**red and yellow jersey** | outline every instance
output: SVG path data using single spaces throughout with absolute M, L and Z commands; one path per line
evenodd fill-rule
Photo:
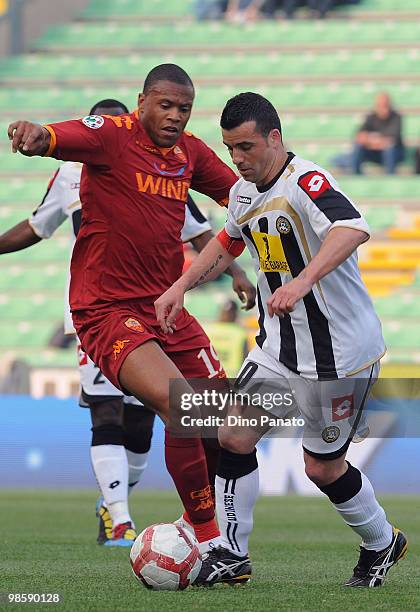
M 233 171 L 200 139 L 187 132 L 182 135 L 175 146 L 168 149 L 160 149 L 151 141 L 136 113 L 119 116 L 92 116 L 45 126 L 51 133 L 51 144 L 47 155 L 63 160 L 84 162 L 81 182 L 82 222 L 73 253 L 71 272 L 70 303 L 73 310 L 95 308 L 106 303 L 140 298 L 150 305 L 182 274 L 183 261 L 181 231 L 184 223 L 187 195 L 190 188 L 206 194 L 222 205 L 227 205 L 230 188 L 238 180 Z

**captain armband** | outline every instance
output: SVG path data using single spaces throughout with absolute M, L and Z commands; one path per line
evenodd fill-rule
M 242 253 L 245 248 L 245 244 L 242 238 L 233 238 L 227 234 L 226 230 L 222 229 L 216 237 L 223 247 L 228 253 L 234 257 L 238 257 Z

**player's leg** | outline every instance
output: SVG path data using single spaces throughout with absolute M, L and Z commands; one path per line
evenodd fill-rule
M 129 512 L 128 503 L 128 465 L 126 451 L 124 445 L 123 416 L 124 408 L 122 397 L 117 398 L 110 398 L 90 404 L 92 427 L 91 457 L 93 469 L 103 497 L 98 506 L 97 510 L 100 520 L 101 529 L 103 523 L 104 530 L 100 529 L 101 543 L 107 546 L 130 546 L 136 537 L 134 525 Z M 112 523 L 112 537 L 108 537 L 103 542 L 103 530 L 109 536 L 109 523 Z
M 405 555 L 407 544 L 404 534 L 393 527 L 388 521 L 384 510 L 377 500 L 372 486 L 367 476 L 344 459 L 350 443 L 358 426 L 372 382 L 377 376 L 378 368 L 372 367 L 369 372 L 360 373 L 357 379 L 346 379 L 341 385 L 339 380 L 334 385 L 337 391 L 332 395 L 327 389 L 329 385 L 321 384 L 326 392 L 315 393 L 321 406 L 327 406 L 329 416 L 324 412 L 321 431 L 318 430 L 318 440 L 312 435 L 316 428 L 305 428 L 304 449 L 305 471 L 308 476 L 329 499 L 342 518 L 362 539 L 360 558 L 353 575 L 345 585 L 349 586 L 366 587 L 381 586 L 390 567 Z M 310 387 L 318 384 L 310 382 Z
M 155 418 L 155 413 L 145 407 L 132 398 L 124 396 L 124 446 L 126 450 L 128 465 L 128 493 L 130 494 L 139 481 L 143 473 L 147 466 L 153 431 L 153 426 Z
M 128 480 L 128 469 L 126 452 L 124 446 L 123 415 L 123 404 L 121 391 L 109 382 L 78 344 L 79 369 L 81 388 L 80 406 L 89 407 L 92 421 L 91 456 L 92 467 L 102 495 L 98 501 L 96 511 L 99 521 L 99 532 L 97 540 L 99 544 L 116 545 L 117 541 L 122 540 L 121 545 L 129 545 L 135 537 L 133 525 L 128 508 L 127 490 Z M 113 536 L 113 528 L 125 524 L 124 534 L 120 528 L 116 529 L 118 538 Z
M 85 348 L 98 363 L 102 371 L 113 384 L 128 394 L 133 395 L 159 414 L 166 424 L 168 420 L 169 406 L 169 380 L 178 379 L 180 391 L 191 394 L 192 390 L 183 377 L 180 371 L 164 352 L 157 342 L 160 332 L 156 324 L 156 329 L 144 319 L 140 320 L 136 318 L 141 305 L 137 304 L 118 305 L 92 312 L 77 311 L 72 313 L 74 324 Z M 179 449 L 176 463 L 172 461 L 168 462 L 168 468 L 187 511 L 194 522 L 212 524 L 214 532 L 218 534 L 218 530 L 214 516 L 214 504 L 201 503 L 206 500 L 197 500 L 197 492 L 208 495 L 209 489 L 206 460 L 200 439 L 194 438 Z M 178 323 L 184 315 L 180 315 L 177 321 L 177 331 L 172 341 L 175 346 L 180 339 Z
M 260 427 L 254 429 L 246 426 L 229 426 L 225 417 L 225 425 L 219 428 L 219 439 L 221 450 L 216 480 L 216 510 L 222 541 L 221 546 L 209 554 L 203 561 L 202 569 L 196 582 L 197 584 L 208 585 L 216 582 L 239 583 L 247 582 L 252 574 L 248 554 L 248 542 L 253 526 L 253 513 L 259 490 L 259 480 L 258 465 L 255 446 L 266 430 Z M 283 379 L 276 365 L 272 363 L 257 346 L 251 352 L 245 361 L 237 378 L 236 388 L 239 393 L 249 393 L 256 381 L 275 379 L 273 390 L 278 393 L 285 388 L 289 389 L 287 380 Z M 229 417 L 241 416 L 245 418 L 259 418 L 262 414 L 259 408 L 245 408 L 239 404 L 230 408 L 228 412 Z M 263 392 L 270 387 L 269 382 Z
M 208 543 L 220 534 L 215 521 L 214 506 L 211 498 L 206 459 L 201 440 L 197 437 L 178 439 L 165 432 L 165 456 L 167 468 L 173 479 L 186 511 L 194 526 L 199 542 Z M 148 341 L 129 353 L 121 366 L 119 373 L 119 379 L 122 387 L 158 412 L 166 422 L 169 410 L 169 380 L 178 379 L 180 386 L 184 380 L 181 373 L 177 367 L 154 341 Z M 184 393 L 191 393 L 192 389 L 185 380 Z

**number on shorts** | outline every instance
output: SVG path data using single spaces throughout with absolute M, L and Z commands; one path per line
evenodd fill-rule
M 258 364 L 252 362 L 248 362 L 239 374 L 235 382 L 235 388 L 240 389 L 244 387 L 254 375 L 258 369 Z
M 95 376 L 93 383 L 94 385 L 103 384 L 105 383 L 105 378 L 101 371 L 98 368 L 98 371 L 96 375 Z M 95 367 L 96 369 L 96 366 Z
M 208 378 L 213 378 L 219 374 L 219 370 L 215 369 L 211 360 L 207 353 L 206 349 L 202 348 L 197 356 L 198 359 L 202 359 L 204 363 L 208 370 L 209 374 Z M 216 352 L 211 344 L 209 346 L 210 353 L 215 361 L 220 362 Z

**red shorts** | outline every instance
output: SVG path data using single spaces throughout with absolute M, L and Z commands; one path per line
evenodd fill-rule
M 119 372 L 123 362 L 130 352 L 150 340 L 158 341 L 163 350 L 179 369 L 185 378 L 209 378 L 224 377 L 225 373 L 217 355 L 208 337 L 196 319 L 183 308 L 176 321 L 177 328 L 174 334 L 165 336 L 150 309 L 144 309 L 140 301 L 124 301 L 94 310 L 76 311 L 72 313 L 73 322 L 84 350 L 113 385 L 120 389 Z

